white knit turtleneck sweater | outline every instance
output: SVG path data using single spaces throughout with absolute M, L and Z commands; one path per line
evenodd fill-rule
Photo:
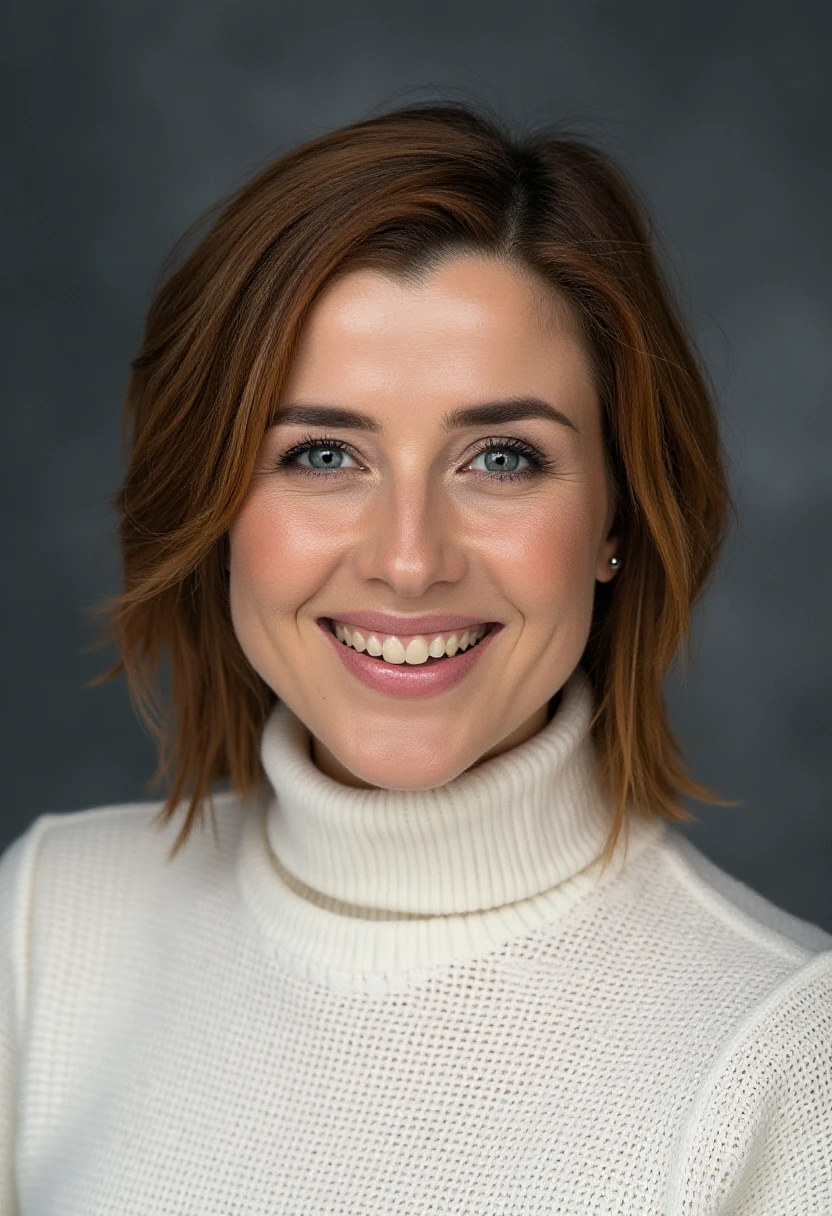
M 313 766 L 307 730 L 285 705 L 277 705 L 263 737 L 263 761 L 273 790 L 243 807 L 229 794 L 215 799 L 217 833 L 197 832 L 172 864 L 165 857 L 181 821 L 158 833 L 150 825 L 158 803 L 41 816 L 0 856 L 0 1215 L 8 1216 L 255 1216 L 505 1216 L 558 1213 L 567 1216 L 828 1216 L 832 1211 L 832 936 L 781 911 L 715 867 L 665 821 L 638 821 L 603 878 L 596 861 L 606 837 L 607 815 L 594 783 L 589 682 L 578 668 L 552 720 L 535 737 L 432 791 L 359 790 L 336 783 Z

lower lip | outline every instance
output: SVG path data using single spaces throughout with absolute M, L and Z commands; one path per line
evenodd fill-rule
M 453 656 L 431 660 L 422 665 L 391 664 L 382 659 L 358 652 L 335 637 L 327 620 L 318 620 L 318 625 L 335 650 L 338 657 L 347 669 L 368 687 L 380 693 L 398 697 L 424 697 L 438 694 L 454 688 L 472 671 L 502 629 L 500 624 L 493 625 L 477 644 Z

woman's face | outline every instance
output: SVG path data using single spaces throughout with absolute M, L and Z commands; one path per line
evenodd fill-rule
M 230 533 L 230 594 L 233 625 L 243 651 L 258 674 L 311 730 L 315 765 L 335 779 L 356 787 L 429 788 L 446 783 L 466 769 L 530 738 L 546 723 L 547 703 L 573 672 L 586 647 L 596 582 L 613 578 L 610 503 L 605 475 L 600 409 L 584 347 L 562 302 L 535 278 L 507 264 L 466 255 L 445 262 L 414 283 L 369 270 L 354 270 L 328 286 L 310 314 L 280 406 L 279 421 L 265 436 L 250 490 Z M 472 648 L 449 655 L 466 624 L 496 626 Z M 357 650 L 336 639 L 328 624 L 333 620 L 358 629 Z M 324 408 L 330 416 L 323 424 L 288 412 Z M 404 619 L 364 623 L 355 618 L 371 612 Z M 473 407 L 490 407 L 477 417 L 464 416 Z

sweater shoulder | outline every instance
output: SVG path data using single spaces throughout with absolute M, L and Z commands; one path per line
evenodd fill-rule
M 183 822 L 184 804 L 177 808 L 176 815 L 163 826 L 158 819 L 163 803 L 155 800 L 106 805 L 76 811 L 43 813 L 36 817 L 24 832 L 0 854 L 0 865 L 17 872 L 27 890 L 18 893 L 18 900 L 37 890 L 41 896 L 65 875 L 73 887 L 82 884 L 85 891 L 95 891 L 101 882 L 109 887 L 124 882 L 146 880 L 150 871 L 176 866 L 177 878 L 203 870 L 215 855 L 219 860 L 234 850 L 242 824 L 244 807 L 232 793 L 216 793 L 203 804 L 201 821 L 197 821 L 177 857 L 169 861 L 169 853 Z
M 757 1004 L 726 1039 L 705 1073 L 678 1137 L 669 1187 L 671 1213 L 735 1213 L 786 1216 L 793 1212 L 822 1213 L 832 1209 L 832 951 L 820 951 L 807 960 Z
M 667 824 L 658 839 L 635 860 L 618 911 L 625 913 L 636 953 L 631 970 L 642 974 L 644 990 L 635 1000 L 646 1021 L 653 1016 L 657 991 L 649 976 L 660 974 L 665 1025 L 652 1025 L 651 1058 L 654 1064 L 669 1033 L 671 1054 L 686 1041 L 691 1080 L 690 1101 L 674 1137 L 667 1216 L 740 1216 L 786 1216 L 793 1212 L 827 1212 L 832 1201 L 832 936 L 819 926 L 792 915 L 713 863 L 675 828 Z
M 757 950 L 780 960 L 791 959 L 795 966 L 801 966 L 816 956 L 832 950 L 832 935 L 820 926 L 786 911 L 754 889 L 718 866 L 677 829 L 668 824 L 659 845 L 671 884 L 683 890 L 687 898 L 699 906 L 702 915 L 710 922 L 714 936 L 726 942 L 732 938 L 739 942 L 744 939 Z
M 19 1033 L 27 1018 L 32 975 L 48 966 L 70 924 L 74 940 L 91 949 L 92 943 L 115 939 L 125 927 L 148 937 L 162 934 L 180 911 L 184 917 L 232 876 L 231 864 L 246 808 L 232 793 L 213 795 L 213 815 L 206 804 L 202 824 L 197 824 L 179 854 L 170 861 L 168 855 L 181 826 L 184 807 L 163 828 L 156 820 L 163 803 L 154 801 L 114 804 L 76 811 L 42 813 L 0 853 L 0 955 L 14 994 L 14 1020 Z

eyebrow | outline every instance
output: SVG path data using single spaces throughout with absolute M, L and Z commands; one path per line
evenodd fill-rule
M 473 426 L 494 425 L 536 418 L 552 422 L 579 432 L 574 422 L 564 413 L 542 399 L 534 396 L 520 396 L 452 410 L 443 415 L 441 425 L 446 432 Z M 375 417 L 347 408 L 328 404 L 310 403 L 291 404 L 278 408 L 270 425 L 300 425 L 355 429 L 378 434 L 384 432 L 381 423 Z

